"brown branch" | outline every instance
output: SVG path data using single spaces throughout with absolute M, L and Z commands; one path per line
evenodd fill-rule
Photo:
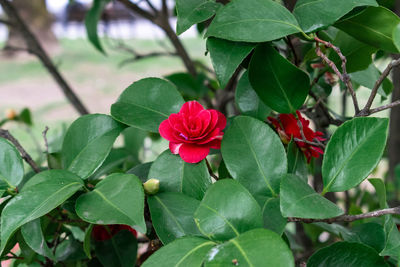
M 306 140 L 306 139 L 293 138 L 294 141 L 299 142 L 303 142 L 310 145 L 324 148 L 324 150 L 326 146 L 324 144 L 320 143 L 318 143 Z
M 373 109 L 370 110 L 368 115 L 382 111 L 388 109 L 395 107 L 400 105 L 400 100 L 397 100 L 389 104 L 381 106 L 377 108 Z
M 7 25 L 11 27 L 14 26 L 12 22 L 8 20 L 2 19 L 0 19 L 0 23 L 3 24 Z
M 42 133 L 43 138 L 44 140 L 46 155 L 50 154 L 49 153 L 48 142 L 47 137 L 47 133 L 49 129 L 49 128 L 47 125 Z
M 65 95 L 69 101 L 81 115 L 88 114 L 88 111 L 60 73 L 47 54 L 35 36 L 30 30 L 10 1 L 6 0 L 0 0 L 0 4 L 8 17 L 24 39 L 28 48 L 37 56 L 60 87 Z
M 400 65 L 400 59 L 397 59 L 388 64 L 388 65 L 380 76 L 378 80 L 376 82 L 372 90 L 369 98 L 365 106 L 360 112 L 357 116 L 367 116 L 371 114 L 372 110 L 370 109 L 372 105 L 377 93 L 379 88 L 387 77 L 388 77 L 392 69 L 397 66 Z M 388 108 L 384 108 L 382 109 L 374 112 L 377 112 L 383 110 Z
M 135 53 L 133 57 L 128 59 L 126 59 L 121 62 L 120 62 L 118 66 L 121 67 L 125 66 L 125 65 L 130 63 L 148 58 L 154 57 L 169 56 L 179 56 L 175 53 L 165 52 L 150 52 L 152 53 L 143 54 Z
M 219 177 L 214 174 L 210 165 L 209 161 L 208 161 L 206 157 L 205 161 L 208 169 L 209 174 L 217 181 L 219 180 Z
M 20 144 L 17 139 L 16 139 L 10 134 L 8 130 L 0 129 L 0 137 L 2 137 L 10 141 L 17 149 L 20 153 L 22 158 L 29 164 L 36 173 L 38 173 L 40 172 L 40 168 L 38 166 L 32 158 Z
M 396 215 L 400 215 L 400 206 L 398 207 L 390 208 L 379 210 L 374 211 L 362 214 L 354 215 L 343 215 L 336 217 L 325 219 L 310 219 L 302 218 L 290 217 L 288 218 L 288 222 L 302 222 L 306 223 L 323 222 L 327 223 L 342 222 L 352 222 L 358 220 L 376 217 L 379 217 L 385 215 L 391 214 Z
M 158 14 L 159 11 L 157 10 L 151 2 L 150 0 L 145 0 L 145 1 L 149 7 L 153 10 L 154 14 Z
M 317 37 L 314 37 L 317 43 L 316 52 L 317 55 L 323 59 L 333 70 L 338 76 L 340 79 L 346 86 L 352 98 L 355 110 L 355 113 L 358 114 L 360 110 L 359 107 L 358 102 L 350 77 L 347 72 L 346 67 L 347 59 L 342 53 L 340 49 L 329 42 L 323 40 Z M 326 47 L 331 48 L 337 53 L 340 58 L 342 62 L 342 73 L 340 72 L 336 66 L 321 50 L 318 44 L 321 43 L 325 45 Z
M 135 13 L 147 19 L 153 23 L 161 28 L 167 36 L 173 45 L 177 53 L 183 62 L 188 72 L 193 76 L 197 76 L 197 72 L 194 63 L 189 56 L 185 48 L 178 37 L 175 32 L 170 25 L 169 20 L 168 12 L 160 12 L 155 16 L 144 10 L 137 5 L 133 3 L 128 0 L 117 0 Z

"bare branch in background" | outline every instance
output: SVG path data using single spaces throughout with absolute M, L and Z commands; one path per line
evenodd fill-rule
M 391 214 L 394 215 L 400 215 L 400 205 L 399 207 L 389 208 L 370 212 L 361 214 L 353 215 L 344 215 L 336 217 L 325 219 L 309 219 L 301 218 L 289 217 L 288 220 L 290 222 L 302 222 L 306 223 L 323 222 L 327 223 L 342 222 L 352 222 L 358 220 L 369 218 L 378 217 L 385 215 Z
M 36 173 L 38 173 L 40 172 L 40 168 L 38 166 L 32 158 L 20 144 L 17 139 L 16 139 L 10 134 L 8 130 L 0 129 L 0 137 L 2 137 L 10 141 L 17 149 L 20 153 L 22 158 L 29 164 Z
M 359 107 L 358 102 L 350 77 L 347 72 L 346 67 L 347 59 L 342 53 L 340 49 L 332 44 L 317 37 L 314 37 L 317 43 L 316 51 L 317 55 L 323 59 L 333 70 L 338 76 L 342 82 L 346 85 L 347 89 L 351 95 L 355 110 L 355 113 L 358 114 L 360 110 Z M 321 43 L 326 46 L 326 47 L 331 48 L 337 53 L 340 58 L 342 62 L 342 73 L 340 72 L 336 66 L 321 50 L 318 44 Z
M 81 115 L 84 115 L 89 113 L 86 108 L 60 73 L 47 54 L 35 36 L 30 30 L 10 1 L 6 0 L 0 0 L 0 4 L 10 20 L 12 20 L 13 27 L 16 27 L 24 39 L 29 50 L 39 58 L 42 63 L 53 77 L 62 90 L 64 94 L 70 102 Z
M 5 24 L 9 26 L 13 26 L 12 22 L 8 20 L 2 19 L 0 19 L 0 23 L 3 24 Z

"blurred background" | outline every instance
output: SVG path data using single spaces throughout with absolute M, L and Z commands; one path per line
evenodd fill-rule
M 47 52 L 60 72 L 91 113 L 109 113 L 110 105 L 114 103 L 121 92 L 134 81 L 149 76 L 160 77 L 186 69 L 179 58 L 169 55 L 174 49 L 170 42 L 166 39 L 163 31 L 148 20 L 136 15 L 119 2 L 109 3 L 102 14 L 98 27 L 98 32 L 107 55 L 105 55 L 96 50 L 88 40 L 84 22 L 85 16 L 92 5 L 92 0 L 12 0 L 13 4 Z M 40 147 L 43 143 L 42 132 L 47 125 L 50 129 L 48 133 L 49 139 L 61 134 L 69 124 L 79 116 L 78 112 L 71 106 L 57 84 L 37 57 L 20 48 L 26 48 L 25 42 L 18 32 L 0 22 L 0 122 L 12 108 L 18 114 L 25 108 L 29 109 L 33 123 L 32 127 L 16 122 L 9 122 L 6 126 L 34 157 L 40 157 Z M 181 36 L 181 41 L 192 57 L 210 66 L 209 60 L 205 55 L 205 42 L 198 34 L 196 29 L 192 28 Z M 176 19 L 173 15 L 174 1 L 168 1 L 168 6 L 171 16 L 170 21 L 171 27 L 175 29 Z M 157 53 L 161 55 L 134 59 L 136 55 L 144 55 L 150 53 Z M 150 8 L 143 0 L 139 5 L 146 11 Z M 162 1 L 152 1 L 156 9 L 160 7 Z M 5 12 L 0 8 L 0 18 L 6 18 Z

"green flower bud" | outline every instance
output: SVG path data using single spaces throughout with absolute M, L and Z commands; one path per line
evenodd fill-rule
M 155 194 L 159 191 L 159 187 L 160 181 L 152 178 L 153 179 L 150 179 L 143 184 L 145 193 L 150 195 L 154 195 Z

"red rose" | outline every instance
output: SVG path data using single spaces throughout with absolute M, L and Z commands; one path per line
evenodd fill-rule
M 122 230 L 127 230 L 131 232 L 136 238 L 137 236 L 137 232 L 131 227 L 127 225 L 95 225 L 92 230 L 92 237 L 97 241 L 103 241 L 111 239 L 112 237 Z
M 171 114 L 168 119 L 164 120 L 159 127 L 159 131 L 161 136 L 170 142 L 169 147 L 173 154 L 179 154 L 184 161 L 190 163 L 196 163 L 201 161 L 209 154 L 210 148 L 219 149 L 220 147 L 223 134 L 222 130 L 226 127 L 226 118 L 222 113 L 216 110 L 205 110 L 201 104 L 196 101 L 190 101 L 185 103 L 177 114 Z
M 276 129 L 283 143 L 288 144 L 292 138 L 296 138 L 295 142 L 305 155 L 308 163 L 310 162 L 312 157 L 318 158 L 320 154 L 323 154 L 323 150 L 319 147 L 305 142 L 300 140 L 304 140 L 301 133 L 301 129 L 298 123 L 299 122 L 301 123 L 304 136 L 307 141 L 316 143 L 320 141 L 324 141 L 323 133 L 319 132 L 314 132 L 309 126 L 310 122 L 302 117 L 300 112 L 296 111 L 298 119 L 292 114 L 279 114 L 279 122 L 276 118 L 268 117 L 268 119 L 273 125 Z

